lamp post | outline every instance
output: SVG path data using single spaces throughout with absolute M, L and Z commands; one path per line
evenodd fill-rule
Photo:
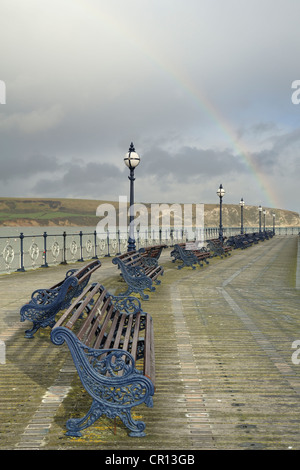
M 220 216 L 219 233 L 219 239 L 223 244 L 223 234 L 222 217 L 222 199 L 225 193 L 225 191 L 223 188 L 222 184 L 221 183 L 217 191 L 217 195 L 219 196 L 220 200 Z
M 134 175 L 134 171 L 140 162 L 140 157 L 135 151 L 132 141 L 129 150 L 124 157 L 124 161 L 130 172 L 130 176 L 128 176 L 130 183 L 130 221 L 129 230 L 128 247 L 128 251 L 135 251 L 136 247 L 135 245 L 134 230 L 134 182 L 135 180 Z
M 273 235 L 275 235 L 275 213 L 272 214 L 273 218 Z
M 258 207 L 259 213 L 259 233 L 261 233 L 261 217 L 262 207 L 260 206 Z
M 244 232 L 243 223 L 243 210 L 245 203 L 242 197 L 240 201 L 241 211 L 241 234 L 245 233 Z
M 264 230 L 264 234 L 266 230 L 266 210 L 263 210 L 263 214 L 264 218 L 263 220 Z

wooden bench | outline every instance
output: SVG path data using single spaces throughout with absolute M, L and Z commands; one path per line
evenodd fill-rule
M 212 253 L 213 256 L 220 256 L 220 258 L 223 258 L 223 256 L 227 257 L 227 256 L 231 255 L 232 248 L 231 246 L 227 246 L 218 239 L 209 239 L 211 240 L 207 240 L 207 244 L 208 248 Z
M 150 258 L 154 258 L 157 260 L 159 259 L 163 249 L 168 247 L 167 246 L 166 244 L 161 244 L 163 245 L 156 245 L 143 248 L 140 248 L 139 251 L 141 253 L 142 257 Z
M 20 308 L 20 322 L 27 320 L 33 323 L 32 328 L 25 331 L 25 338 L 33 338 L 34 334 L 41 328 L 52 327 L 55 323 L 55 318 L 58 312 L 68 307 L 71 303 L 73 299 L 81 293 L 88 283 L 92 274 L 101 266 L 101 262 L 97 259 L 89 263 L 80 269 L 74 269 L 68 270 L 63 280 L 48 289 L 38 289 L 33 292 L 31 296 L 31 300 Z
M 264 231 L 265 240 L 266 239 L 268 240 L 273 237 L 274 235 L 272 230 L 268 230 Z
M 153 400 L 155 380 L 154 338 L 152 317 L 141 310 L 139 299 L 132 297 L 119 299 L 110 295 L 104 287 L 99 284 L 95 284 L 88 287 L 60 318 L 54 326 L 51 332 L 51 339 L 54 344 L 61 345 L 66 342 L 69 348 L 80 379 L 85 389 L 93 400 L 90 410 L 83 418 L 68 420 L 66 424 L 68 436 L 80 436 L 82 430 L 90 426 L 102 415 L 112 418 L 119 417 L 130 431 L 130 436 L 137 437 L 144 436 L 145 423 L 141 421 L 135 421 L 131 415 L 132 408 L 144 403 L 149 407 L 153 407 Z
M 128 287 L 127 291 L 119 295 L 127 296 L 133 293 L 139 293 L 144 300 L 146 300 L 150 297 L 143 292 L 148 288 L 151 292 L 155 290 L 155 286 L 152 285 L 154 281 L 158 286 L 161 282 L 157 277 L 163 275 L 164 271 L 163 267 L 159 265 L 156 258 L 142 256 L 140 252 L 133 251 L 131 252 L 127 252 L 112 259 L 112 263 L 118 265 L 124 280 L 127 283 Z
M 241 235 L 235 235 L 228 238 L 227 242 L 227 246 L 231 246 L 234 249 L 245 249 L 249 247 L 250 246 L 252 246 L 253 242 L 250 238 L 247 237 L 243 234 L 239 234 Z
M 253 241 L 254 244 L 258 244 L 260 240 L 259 236 L 257 232 L 254 232 L 250 234 L 247 234 L 248 238 L 250 236 Z
M 250 245 L 256 244 L 258 243 L 258 239 L 256 239 L 255 234 L 256 233 L 245 233 L 244 236 L 246 240 L 250 243 L 252 244 Z
M 267 230 L 265 231 L 257 232 L 256 235 L 259 241 L 263 241 L 268 240 L 273 237 L 274 234 L 273 233 L 271 230 Z
M 171 262 L 182 261 L 182 264 L 178 266 L 178 269 L 182 269 L 185 266 L 189 266 L 195 269 L 195 263 L 203 267 L 203 260 L 207 264 L 209 264 L 210 252 L 205 249 L 197 249 L 195 243 L 191 242 L 192 243 L 186 242 L 188 243 L 181 243 L 175 244 L 173 249 L 170 254 L 174 258 Z

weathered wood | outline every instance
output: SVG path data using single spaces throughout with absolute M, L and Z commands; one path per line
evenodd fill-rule
M 25 338 L 33 338 L 35 333 L 41 328 L 52 327 L 55 323 L 55 318 L 58 312 L 68 307 L 71 303 L 73 299 L 79 296 L 88 283 L 92 274 L 101 266 L 100 260 L 94 260 L 78 270 L 74 269 L 67 271 L 65 279 L 48 289 L 38 289 L 33 292 L 31 296 L 31 300 L 20 308 L 20 321 L 23 322 L 26 320 L 33 322 L 32 328 L 25 331 Z
M 231 255 L 232 247 L 221 243 L 222 242 L 218 239 L 209 239 L 211 240 L 207 240 L 207 244 L 208 248 L 214 257 L 215 256 L 220 256 L 220 258 L 223 258 L 223 256 L 227 257 L 227 256 Z
M 157 278 L 163 275 L 164 271 L 163 267 L 159 265 L 157 259 L 154 257 L 150 257 L 142 256 L 142 252 L 131 251 L 133 252 L 128 252 L 113 258 L 112 262 L 117 265 L 121 271 L 124 280 L 127 284 L 128 288 L 127 291 L 120 295 L 126 297 L 132 293 L 139 293 L 144 300 L 149 299 L 149 296 L 143 292 L 147 289 L 151 291 L 155 291 L 155 286 L 153 286 L 153 282 L 158 285 L 162 282 Z
M 80 436 L 82 430 L 90 426 L 103 414 L 110 418 L 119 417 L 130 431 L 130 436 L 139 437 L 144 436 L 145 423 L 141 421 L 135 421 L 131 416 L 131 409 L 143 403 L 150 407 L 153 407 L 153 399 L 155 379 L 154 340 L 153 325 L 151 316 L 144 312 L 137 298 L 131 297 L 123 299 L 110 295 L 102 285 L 96 283 L 86 288 L 82 294 L 62 315 L 53 328 L 51 334 L 51 339 L 54 344 L 60 345 L 66 342 L 69 348 L 79 375 L 81 382 L 93 400 L 91 407 L 86 416 L 81 419 L 71 419 L 66 423 L 68 436 Z
M 178 266 L 178 270 L 185 266 L 192 267 L 192 269 L 195 269 L 195 265 L 203 266 L 203 260 L 207 264 L 209 264 L 210 252 L 205 249 L 197 249 L 196 246 L 186 243 L 180 243 L 174 245 L 174 249 L 171 251 L 170 255 L 174 258 L 172 262 L 178 261 L 182 261 L 182 264 Z

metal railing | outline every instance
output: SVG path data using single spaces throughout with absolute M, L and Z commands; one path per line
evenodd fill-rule
M 112 235 L 108 232 L 102 233 L 91 231 L 87 230 L 70 233 L 64 232 L 53 234 L 45 231 L 40 234 L 26 235 L 22 232 L 18 235 L 0 236 L 0 273 L 21 272 L 35 268 L 46 268 L 51 265 L 65 264 L 118 255 L 127 251 L 127 234 L 118 231 Z M 136 230 L 136 249 L 163 243 L 172 246 L 176 243 L 198 239 L 206 240 L 219 237 L 219 227 L 206 227 L 194 231 L 189 234 L 183 230 L 167 230 L 161 229 L 142 232 Z M 300 227 L 276 227 L 275 235 L 297 235 Z M 240 227 L 223 227 L 223 236 L 228 237 L 240 233 Z M 244 227 L 244 233 L 258 232 L 257 227 Z M 273 230 L 270 226 L 265 230 Z

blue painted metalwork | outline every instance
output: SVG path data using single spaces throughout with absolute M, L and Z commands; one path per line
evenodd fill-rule
M 160 244 L 162 245 L 158 245 L 150 246 L 146 248 L 141 248 L 138 250 L 140 254 L 146 253 L 145 257 L 154 259 L 158 261 L 163 249 L 168 247 L 167 246 L 166 244 Z
M 69 237 L 72 237 L 74 243 L 79 249 L 81 254 L 80 261 L 94 259 L 105 256 L 104 252 L 108 251 L 106 256 L 118 256 L 126 250 L 126 242 L 118 230 L 117 239 L 111 238 L 108 232 L 102 235 L 95 230 L 94 232 L 60 233 L 48 233 L 32 235 L 24 235 L 23 231 L 17 238 L 13 233 L 8 236 L 0 236 L 0 250 L 3 254 L 5 272 L 9 272 L 18 271 L 23 272 L 39 265 L 44 267 L 52 265 L 63 264 L 76 261 L 72 248 L 72 244 L 68 246 Z M 276 233 L 281 235 L 294 234 L 299 232 L 299 227 L 276 227 Z M 26 245 L 34 237 L 38 250 L 38 255 L 35 259 Z M 217 236 L 218 228 L 204 228 L 205 240 L 213 238 Z M 223 233 L 229 236 L 240 232 L 239 228 L 235 227 L 223 227 Z M 254 239 L 254 243 L 266 239 L 262 231 L 260 240 L 257 235 Z M 272 230 L 266 230 L 267 236 L 275 235 L 275 224 Z M 173 246 L 174 240 L 174 234 L 171 230 L 169 241 Z M 147 254 L 150 247 L 146 247 L 149 242 L 146 234 L 144 239 Z M 4 271 L 0 256 L 0 272 Z M 180 243 L 183 235 L 179 239 L 176 236 L 176 243 Z M 53 253 L 55 245 L 58 251 L 58 254 Z M 250 232 L 250 228 L 247 228 L 247 236 Z M 152 252 L 154 245 L 149 256 L 153 256 Z M 86 243 L 84 243 L 83 237 L 85 237 Z M 114 247 L 114 242 L 118 251 Z M 19 256 L 14 256 L 18 253 Z M 55 240 L 53 244 L 53 237 Z
M 246 234 L 247 237 L 250 237 L 254 244 L 258 244 L 259 242 L 259 237 L 258 233 L 254 232 L 251 234 Z
M 135 360 L 130 353 L 122 349 L 96 349 L 88 346 L 82 341 L 67 327 L 59 325 L 51 330 L 51 339 L 54 344 L 61 345 L 66 342 L 69 348 L 80 379 L 85 389 L 93 400 L 89 411 L 83 418 L 69 419 L 66 424 L 68 436 L 81 436 L 81 431 L 90 426 L 104 414 L 109 418 L 119 417 L 129 430 L 132 437 L 145 437 L 145 422 L 134 420 L 131 415 L 131 409 L 144 403 L 149 407 L 153 407 L 154 386 L 151 380 L 135 367 Z M 120 316 L 121 312 L 117 307 L 124 309 L 130 315 L 139 311 L 145 318 L 147 314 L 141 311 L 138 299 L 132 298 L 128 299 L 119 299 L 114 303 L 115 313 Z M 141 355 L 145 354 L 142 346 L 138 345 L 141 349 Z M 102 292 L 103 285 L 98 292 Z M 138 351 L 136 359 L 140 357 Z
M 144 267 L 157 267 L 158 265 L 158 259 L 154 258 L 156 257 L 146 256 L 146 255 L 141 257 Z M 143 254 L 145 251 L 145 249 L 144 248 L 140 248 L 138 252 L 139 254 Z M 140 256 L 137 257 L 140 258 Z
M 191 267 L 193 268 L 191 269 L 196 269 L 195 263 L 196 264 L 198 264 L 198 260 L 194 253 L 192 251 L 183 249 L 179 244 L 175 244 L 173 249 L 170 254 L 174 259 L 172 261 L 173 263 L 177 261 L 182 261 L 182 264 L 178 266 L 178 269 L 182 269 L 184 266 Z
M 88 283 L 94 268 L 100 267 L 102 263 L 98 260 L 91 263 L 84 268 L 79 270 L 73 269 L 67 271 L 65 278 L 62 282 L 50 289 L 39 289 L 34 291 L 31 296 L 31 300 L 20 308 L 20 321 L 23 322 L 26 320 L 31 321 L 33 324 L 32 328 L 25 331 L 25 338 L 33 338 L 35 333 L 41 328 L 53 327 L 55 323 L 55 317 L 58 312 L 65 309 L 70 306 L 73 299 L 74 298 L 79 296 Z
M 60 310 L 69 306 L 71 301 L 75 294 L 76 288 L 78 285 L 78 279 L 73 276 L 67 277 L 62 285 L 53 289 L 39 289 L 33 292 L 29 303 L 21 307 L 20 314 L 20 321 L 23 322 L 26 320 L 31 321 L 33 324 L 32 328 L 25 331 L 25 338 L 33 338 L 34 334 L 41 328 L 45 328 L 48 326 L 53 327 L 55 323 L 55 316 Z
M 207 246 L 209 250 L 213 255 L 214 256 L 220 256 L 220 258 L 223 258 L 223 256 L 227 257 L 228 256 L 231 254 L 228 248 L 230 247 L 227 247 L 227 248 L 218 240 L 208 240 L 207 242 Z
M 135 251 L 136 248 L 134 234 L 134 183 L 135 179 L 134 175 L 134 171 L 136 167 L 139 163 L 140 159 L 139 155 L 136 152 L 132 141 L 129 150 L 124 159 L 125 164 L 129 168 L 130 172 L 130 176 L 127 177 L 130 181 L 130 214 L 129 221 L 130 219 L 129 230 L 128 247 L 128 251 Z
M 182 265 L 178 265 L 178 269 L 185 267 L 183 266 L 192 267 L 194 270 L 197 263 L 199 266 L 203 266 L 203 262 L 209 264 L 208 258 L 210 257 L 210 253 L 204 248 L 194 249 L 186 249 L 186 244 L 175 244 L 173 249 L 170 254 L 174 258 L 171 262 L 182 261 Z
M 139 252 L 130 252 L 118 257 L 113 258 L 112 263 L 118 265 L 125 282 L 127 283 L 128 287 L 127 291 L 118 295 L 125 297 L 129 296 L 132 292 L 140 294 L 143 300 L 147 300 L 150 296 L 143 291 L 147 289 L 151 291 L 155 291 L 155 286 L 153 286 L 153 282 L 158 285 L 162 282 L 158 279 L 157 280 L 158 275 L 163 275 L 164 271 L 162 267 L 158 265 L 158 262 L 156 258 L 141 256 L 143 249 Z
M 123 296 L 115 296 L 109 293 L 108 294 L 112 299 L 114 302 L 114 306 L 120 313 L 135 314 L 142 311 L 141 304 L 140 300 L 138 298 L 134 297 L 128 297 L 124 298 Z M 104 289 L 103 285 L 101 289 Z
M 248 237 L 245 236 L 247 235 L 235 235 L 237 236 L 232 236 L 228 238 L 227 242 L 227 246 L 232 246 L 233 249 L 245 249 L 252 245 L 253 244 L 253 240 Z
M 145 288 L 151 291 L 155 291 L 155 287 L 151 278 L 150 278 L 145 274 L 145 270 L 139 266 L 127 266 L 120 258 L 116 257 L 112 259 L 112 263 L 118 265 L 121 271 L 124 281 L 127 283 L 128 287 L 127 291 L 119 295 L 127 298 L 131 293 L 136 293 L 140 294 L 143 300 L 147 300 L 149 297 L 149 295 L 144 293 Z M 161 283 L 158 280 L 157 283 Z

